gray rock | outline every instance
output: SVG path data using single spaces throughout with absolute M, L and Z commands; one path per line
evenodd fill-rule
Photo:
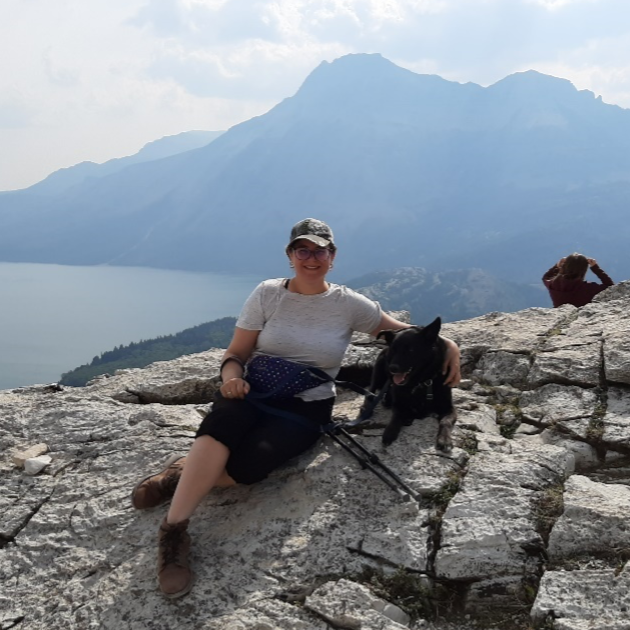
M 548 552 L 552 561 L 561 562 L 577 555 L 606 555 L 612 558 L 621 551 L 630 549 L 630 530 L 628 526 L 628 514 L 630 514 L 630 487 L 623 485 L 598 483 L 579 475 L 574 475 L 566 481 L 564 496 L 564 511 L 553 527 L 549 540 Z
M 603 329 L 603 346 L 605 377 L 607 381 L 619 384 L 630 384 L 630 322 L 624 310 L 626 306 L 622 301 L 606 302 L 605 325 Z
M 623 389 L 615 387 L 611 387 L 607 392 L 606 405 L 606 410 L 602 422 L 602 439 L 611 447 L 621 450 L 626 453 L 630 452 L 630 394 L 627 389 Z
M 193 355 L 187 355 L 171 361 L 158 362 L 142 369 L 132 369 L 118 370 L 113 377 L 100 377 L 90 382 L 85 389 L 86 395 L 106 395 L 125 403 L 154 403 L 171 404 L 202 403 L 209 402 L 218 388 L 218 375 L 221 359 L 225 351 L 220 348 Z
M 553 618 L 554 630 L 573 630 L 597 628 L 601 630 L 626 630 L 629 624 L 628 613 L 630 609 L 630 575 L 626 570 L 617 575 L 614 570 L 585 571 L 547 571 L 541 581 L 537 597 L 531 612 L 532 620 L 536 623 L 542 623 L 548 618 Z
M 376 596 L 366 587 L 347 580 L 341 580 L 334 582 L 329 582 L 320 587 L 310 596 L 306 598 L 305 606 L 332 625 L 333 627 L 362 630 L 400 630 L 408 627 L 409 617 L 398 607 Z
M 593 343 L 582 347 L 556 348 L 550 349 L 537 355 L 528 376 L 529 386 L 534 387 L 550 383 L 575 384 L 584 387 L 594 387 L 599 385 L 601 360 L 601 343 Z
M 630 281 L 626 280 L 618 283 L 615 285 L 598 294 L 593 300 L 592 305 L 597 305 L 604 304 L 612 302 L 620 302 L 622 306 L 630 300 Z
M 570 422 L 577 419 L 590 418 L 594 412 L 599 400 L 596 390 L 569 385 L 554 384 L 548 384 L 531 391 L 524 391 L 520 399 L 520 406 L 524 420 L 543 426 L 559 426 L 568 429 L 572 428 Z
M 597 448 L 589 443 L 568 438 L 563 434 L 551 429 L 545 429 L 540 436 L 543 443 L 562 447 L 574 456 L 575 464 L 574 469 L 578 471 L 591 469 L 596 467 L 601 463 Z M 585 430 L 581 433 L 586 434 L 587 425 L 584 425 Z
M 40 443 L 29 447 L 25 450 L 19 451 L 13 455 L 12 460 L 15 465 L 19 467 L 23 467 L 27 459 L 38 457 L 48 452 L 48 445 L 44 443 Z
M 459 414 L 451 454 L 435 451 L 436 418 L 418 419 L 386 450 L 380 439 L 391 412 L 380 407 L 368 424 L 357 429 L 356 438 L 422 496 L 421 504 L 391 489 L 328 437 L 258 485 L 213 491 L 201 505 L 190 526 L 195 587 L 181 601 L 168 602 L 157 593 L 154 572 L 156 531 L 165 508 L 140 513 L 132 511 L 128 496 L 136 480 L 157 469 L 171 453 L 185 454 L 217 388 L 221 349 L 96 379 L 85 388 L 28 387 L 0 393 L 0 626 L 35 629 L 97 629 L 323 630 L 332 627 L 392 628 L 411 627 L 432 630 L 479 630 L 475 616 L 487 618 L 499 610 L 524 610 L 541 574 L 542 578 L 531 616 L 538 622 L 551 614 L 554 630 L 628 630 L 627 533 L 630 529 L 628 458 L 630 454 L 630 392 L 627 378 L 630 350 L 626 341 L 630 291 L 618 284 L 584 308 L 534 309 L 508 314 L 497 313 L 444 326 L 444 334 L 461 344 L 466 384 L 454 397 Z M 447 587 L 462 595 L 457 601 L 471 617 L 469 622 L 410 619 L 423 595 L 399 599 L 395 588 L 383 586 L 395 572 L 422 582 L 425 591 Z M 30 477 L 14 466 L 12 454 L 38 442 L 48 444 L 52 462 L 44 475 Z M 382 346 L 357 335 L 343 362 L 372 361 Z M 362 401 L 354 393 L 340 392 L 335 409 L 336 419 L 355 419 Z M 564 512 L 544 509 L 549 497 L 558 498 L 564 484 Z M 548 570 L 548 555 L 568 570 Z M 597 482 L 574 474 L 585 469 Z M 366 568 L 381 580 L 367 579 Z
M 500 350 L 496 352 L 486 352 L 479 361 L 473 374 L 473 378 L 492 385 L 504 385 L 521 386 L 526 383 L 528 374 L 530 369 L 530 360 L 528 355 L 524 354 L 519 354 Z
M 463 581 L 477 581 L 536 572 L 537 563 L 530 551 L 543 548 L 543 541 L 536 529 L 534 506 L 535 495 L 552 485 L 562 482 L 570 469 L 570 460 L 566 450 L 551 446 L 528 447 L 520 442 L 514 443 L 510 455 L 496 452 L 481 453 L 473 459 L 459 490 L 451 500 L 442 519 L 441 542 L 435 561 L 436 575 L 441 578 Z
M 40 455 L 40 456 L 28 458 L 24 463 L 24 470 L 27 474 L 31 475 L 35 475 L 42 471 L 52 462 L 52 458 L 47 455 Z

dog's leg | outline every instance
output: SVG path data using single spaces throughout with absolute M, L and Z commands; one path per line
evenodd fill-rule
M 444 452 L 450 452 L 453 446 L 451 434 L 452 434 L 452 430 L 457 418 L 456 412 L 453 410 L 452 412 L 440 417 L 439 418 L 439 424 L 436 444 L 436 448 Z
M 453 445 L 451 436 L 453 427 L 457 419 L 457 414 L 453 404 L 452 391 L 450 387 L 446 386 L 442 382 L 436 391 L 435 410 L 437 412 L 439 425 L 436 441 L 436 448 L 441 451 L 448 452 L 452 450 Z
M 384 356 L 381 353 L 377 358 L 373 368 L 370 382 L 369 391 L 375 394 L 386 385 L 387 379 L 387 374 Z M 373 414 L 375 406 L 372 399 L 366 397 L 360 409 L 360 418 L 364 420 L 369 419 Z
M 388 375 L 387 370 L 386 359 L 383 354 L 379 354 L 375 363 L 369 389 L 374 393 L 375 393 L 384 387 L 387 381 Z
M 405 415 L 401 414 L 395 409 L 394 409 L 391 420 L 385 429 L 382 437 L 382 441 L 385 446 L 388 446 L 397 439 L 403 426 L 407 426 L 411 424 L 413 420 L 413 417 L 409 418 Z
M 392 400 L 391 385 L 390 387 L 386 392 L 381 402 L 382 406 L 385 408 L 390 409 L 392 406 Z
M 402 425 L 398 422 L 396 422 L 393 417 L 392 419 L 385 429 L 382 438 L 382 443 L 386 446 L 388 446 L 396 440 L 399 435 Z
M 380 355 L 374 367 L 370 389 L 373 392 L 379 392 L 384 388 L 388 387 L 381 401 L 382 406 L 389 409 L 392 405 L 392 398 L 390 376 L 388 371 L 386 358 L 384 355 Z

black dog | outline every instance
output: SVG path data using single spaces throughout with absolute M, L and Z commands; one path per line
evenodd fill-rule
M 402 427 L 411 425 L 415 418 L 422 418 L 432 413 L 437 413 L 439 426 L 436 444 L 437 449 L 449 452 L 452 448 L 451 432 L 456 420 L 456 413 L 453 406 L 451 388 L 444 384 L 445 379 L 442 370 L 447 345 L 439 336 L 442 321 L 439 317 L 426 327 L 413 326 L 399 331 L 386 330 L 379 333 L 378 338 L 384 338 L 388 346 L 378 355 L 372 374 L 370 390 L 375 393 L 389 386 L 383 403 L 392 408 L 392 418 L 385 430 L 382 439 L 384 445 L 390 445 L 398 436 Z

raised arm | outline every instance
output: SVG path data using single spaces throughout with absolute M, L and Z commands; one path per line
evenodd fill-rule
M 614 282 L 599 266 L 596 260 L 591 258 L 587 258 L 591 271 L 603 282 L 601 283 L 606 287 L 614 286 Z
M 558 274 L 560 270 L 558 262 L 556 263 L 543 275 L 542 279 L 543 283 L 547 286 L 549 282 L 555 278 Z

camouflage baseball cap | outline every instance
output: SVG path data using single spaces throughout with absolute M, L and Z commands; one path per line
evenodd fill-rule
M 319 220 L 311 218 L 307 218 L 294 225 L 291 231 L 289 244 L 287 248 L 291 247 L 294 241 L 301 239 L 309 240 L 319 246 L 325 248 L 330 247 L 335 249 L 333 233 L 330 227 L 325 223 Z

